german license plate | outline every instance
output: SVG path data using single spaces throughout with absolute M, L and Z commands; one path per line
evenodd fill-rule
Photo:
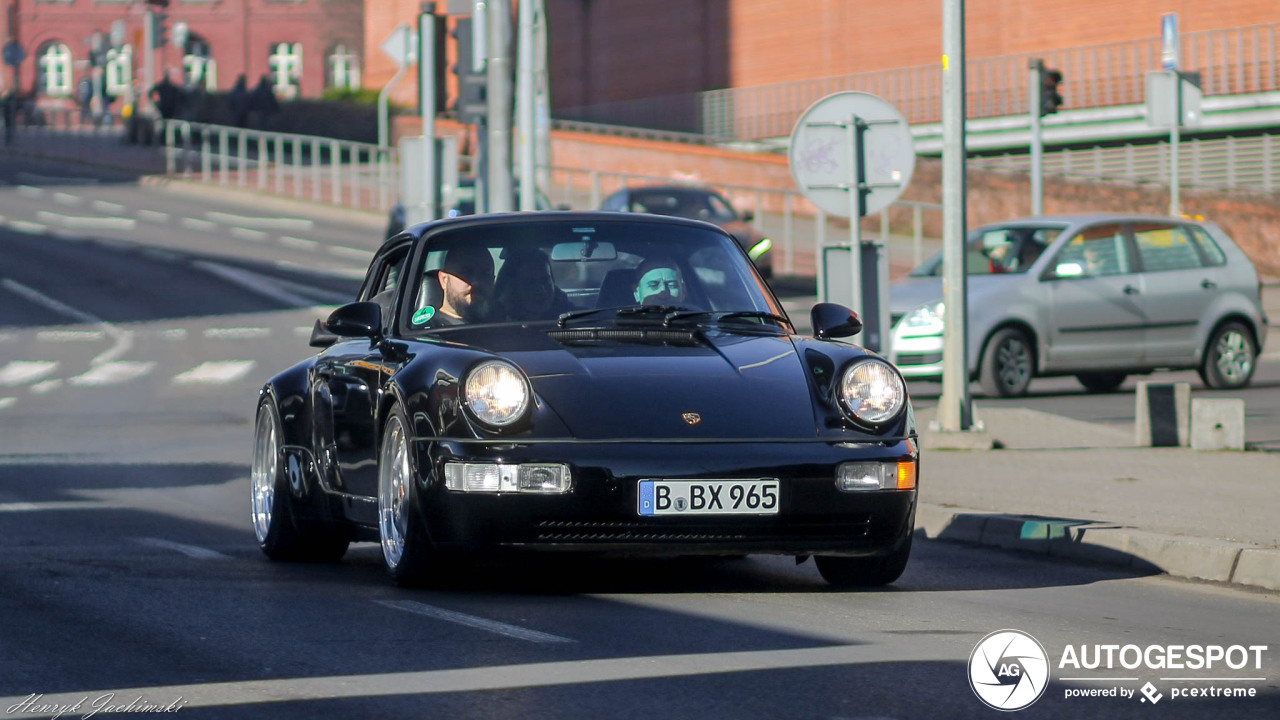
M 779 513 L 779 480 L 640 480 L 638 511 L 641 516 L 672 515 L 723 515 L 746 514 L 752 515 L 775 514 Z

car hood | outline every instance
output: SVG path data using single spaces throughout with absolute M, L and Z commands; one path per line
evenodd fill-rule
M 520 366 L 529 377 L 537 397 L 559 416 L 574 437 L 586 439 L 623 438 L 814 438 L 817 434 L 817 422 L 805 369 L 790 336 L 731 334 L 708 330 L 698 341 L 679 344 L 618 341 L 561 342 L 540 333 L 541 341 L 533 342 L 527 334 L 519 343 L 525 347 L 490 348 Z

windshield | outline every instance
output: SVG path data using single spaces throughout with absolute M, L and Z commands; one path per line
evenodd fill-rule
M 675 216 L 718 223 L 732 222 L 738 219 L 735 211 L 723 198 L 711 192 L 699 190 L 667 189 L 659 190 L 631 189 L 629 199 L 628 210 L 632 212 L 640 212 Z
M 974 231 L 968 236 L 966 254 L 966 271 L 967 275 L 1014 274 L 1025 273 L 1064 229 L 1066 225 L 1042 226 L 1016 226 L 988 226 Z M 910 272 L 911 276 L 940 276 L 942 272 L 942 252 L 938 252 Z
M 410 332 L 459 326 L 521 322 L 566 323 L 566 318 L 585 317 L 592 321 L 617 319 L 619 309 L 653 308 L 701 321 L 704 314 L 719 321 L 752 318 L 758 323 L 775 323 L 784 313 L 732 238 L 722 233 L 695 228 L 630 220 L 588 221 L 573 218 L 467 225 L 430 235 L 429 246 L 409 282 L 414 296 L 403 311 Z M 635 312 L 623 312 L 623 317 L 637 317 Z

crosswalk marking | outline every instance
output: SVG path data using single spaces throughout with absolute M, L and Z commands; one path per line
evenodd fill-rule
M 268 235 L 265 231 L 255 229 L 238 227 L 232 227 L 229 232 L 233 237 L 256 242 L 264 240 Z
M 82 202 L 82 198 L 79 196 L 63 192 L 55 192 L 52 197 L 57 203 L 65 205 L 78 205 Z
M 4 397 L 0 399 L 0 410 L 6 409 L 16 404 L 17 399 L 13 397 Z
M 36 381 L 51 373 L 59 364 L 54 361 L 13 361 L 0 369 L 0 386 L 16 386 Z
M 115 361 L 102 364 L 81 375 L 71 378 L 68 382 L 73 385 L 97 387 L 124 383 L 142 376 L 150 372 L 156 363 L 152 362 L 141 362 Z
M 291 236 L 282 235 L 278 239 L 281 244 L 288 247 L 312 251 L 317 249 L 320 244 L 315 241 Z
M 181 218 L 180 224 L 183 228 L 208 232 L 212 232 L 217 228 L 217 224 L 212 222 L 195 218 Z
M 203 337 L 211 339 L 256 339 L 269 337 L 272 329 L 263 327 L 236 327 L 234 328 L 210 328 L 203 331 Z
M 106 332 L 101 330 L 54 330 L 49 331 L 38 331 L 37 340 L 44 342 L 93 342 L 106 340 Z
M 112 202 L 100 200 L 95 200 L 90 204 L 95 210 L 115 214 L 119 214 L 125 212 L 125 207 L 124 205 Z
M 63 379 L 53 379 L 36 383 L 30 387 L 30 391 L 34 394 L 46 394 L 62 387 L 63 383 Z
M 173 328 L 159 331 L 159 335 L 166 340 L 177 341 L 184 340 L 187 336 L 187 330 L 184 328 Z
M 221 384 L 234 382 L 244 377 L 252 370 L 256 363 L 250 360 L 236 360 L 232 361 L 209 361 L 182 373 L 174 377 L 173 382 L 180 385 Z

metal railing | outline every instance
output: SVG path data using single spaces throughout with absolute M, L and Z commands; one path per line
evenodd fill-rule
M 801 113 L 815 101 L 834 92 L 857 90 L 873 93 L 896 105 L 911 125 L 941 122 L 941 69 L 935 64 L 759 86 L 701 92 L 701 132 L 709 136 L 744 141 L 788 136 Z M 1061 70 L 1066 78 L 1062 88 L 1066 107 L 1073 109 L 1144 103 L 1146 72 L 1161 68 L 1161 39 L 1152 39 L 1049 51 L 1040 54 L 1047 66 Z M 1276 62 L 1280 23 L 1233 29 L 1184 33 L 1181 37 L 1182 69 L 1201 73 L 1203 95 L 1258 93 L 1280 89 L 1280 68 Z M 1033 55 L 1023 54 L 968 60 L 966 75 L 968 117 L 977 118 L 1027 113 L 1027 62 Z
M 199 179 L 203 182 L 272 192 L 276 195 L 358 209 L 387 211 L 398 198 L 399 178 L 398 154 L 394 148 L 313 136 L 259 131 L 242 128 L 169 120 L 164 125 L 166 175 Z
M 1280 190 L 1280 140 L 1272 135 L 1185 140 L 1181 143 L 1178 166 L 1180 184 L 1187 187 L 1246 190 L 1268 192 Z M 1046 174 L 1080 179 L 1152 183 L 1168 185 L 1170 181 L 1169 144 L 1163 142 L 1049 151 L 1044 154 L 1044 170 Z M 969 164 L 972 168 L 1025 172 L 1030 168 L 1029 156 L 1023 153 L 970 158 Z

